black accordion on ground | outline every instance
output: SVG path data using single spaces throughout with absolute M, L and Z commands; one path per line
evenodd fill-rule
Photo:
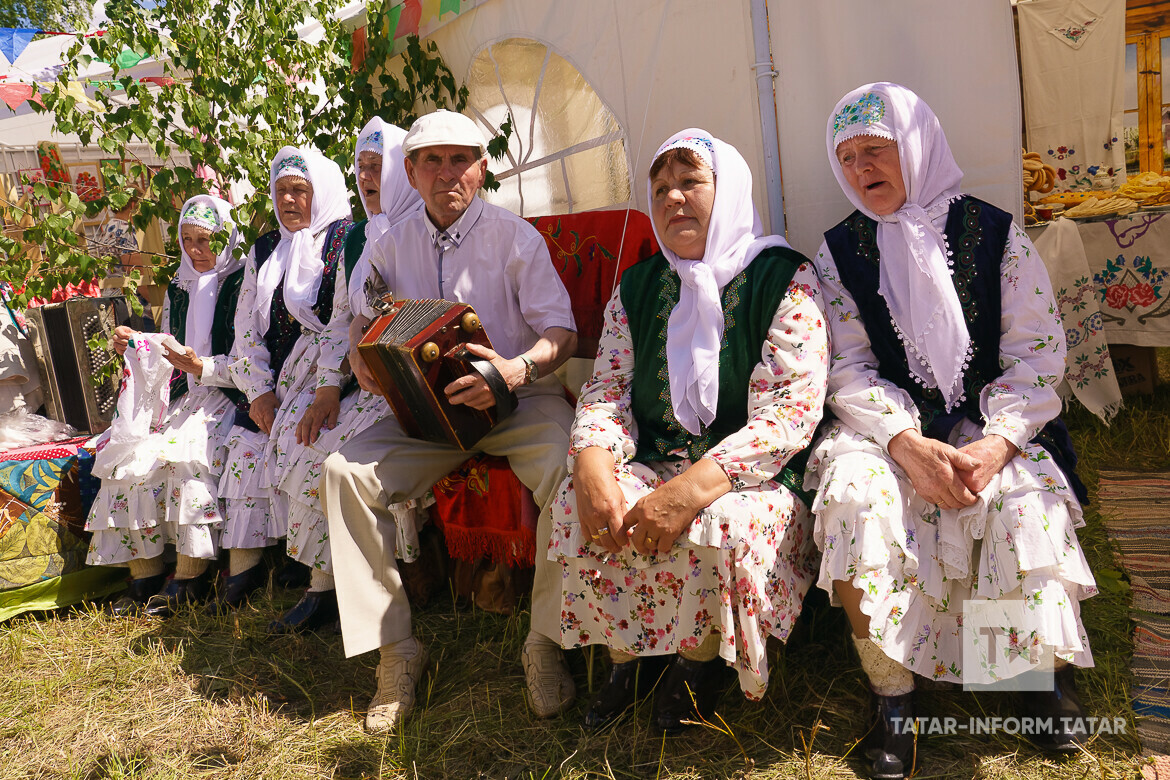
M 412 437 L 437 442 L 446 442 L 466 451 L 515 408 L 516 398 L 491 362 L 469 354 L 464 344 L 475 343 L 491 348 L 491 343 L 472 307 L 465 304 L 441 300 L 388 300 L 384 313 L 370 324 L 358 346 L 359 353 L 374 376 L 404 430 Z M 486 410 L 477 410 L 463 404 L 450 404 L 443 390 L 450 382 L 470 373 L 483 375 L 496 399 L 496 405 Z
M 89 341 L 103 332 L 112 345 L 114 327 L 120 324 L 133 324 L 125 298 L 118 296 L 98 298 L 81 297 L 28 309 L 26 317 L 42 380 L 46 417 L 70 424 L 80 431 L 97 434 L 109 427 L 114 414 L 121 373 L 106 366 L 119 359 L 111 346 L 104 349 L 90 348 Z M 104 370 L 108 373 L 97 386 L 91 380 Z

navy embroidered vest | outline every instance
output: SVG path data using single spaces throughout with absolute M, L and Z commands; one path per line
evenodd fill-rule
M 951 203 L 944 232 L 953 263 L 952 280 L 961 305 L 974 351 L 963 377 L 964 399 L 948 414 L 942 397 L 936 388 L 923 387 L 910 372 L 904 347 L 895 330 L 886 301 L 878 292 L 880 259 L 876 239 L 876 222 L 857 211 L 825 234 L 826 244 L 838 268 L 840 279 L 855 301 L 878 364 L 878 373 L 908 393 L 918 408 L 924 435 L 943 441 L 963 416 L 982 426 L 985 421 L 979 408 L 980 392 L 1003 373 L 999 363 L 1001 299 L 1001 265 L 1012 224 L 1012 215 L 966 194 Z M 1042 445 L 1065 474 L 1082 504 L 1088 502 L 1086 489 L 1075 473 L 1076 457 L 1067 429 L 1058 417 L 1046 425 L 1033 441 Z
M 722 293 L 725 328 L 719 356 L 720 391 L 714 420 L 696 436 L 682 427 L 673 414 L 667 371 L 666 340 L 669 315 L 679 299 L 680 279 L 660 252 L 624 271 L 620 284 L 621 299 L 629 321 L 635 366 L 631 389 L 631 409 L 638 428 L 638 445 L 634 460 L 641 462 L 686 459 L 695 460 L 748 422 L 748 388 L 752 370 L 761 361 L 761 351 L 774 316 L 796 270 L 807 259 L 789 248 L 769 248 L 760 253 L 743 272 L 728 283 Z
M 313 311 L 322 324 L 328 324 L 332 314 L 336 274 L 343 254 L 342 250 L 347 236 L 353 226 L 352 218 L 344 218 L 331 224 L 327 229 L 326 238 L 322 252 L 324 267 L 316 301 Z M 274 377 L 278 377 L 284 363 L 302 332 L 302 328 L 287 308 L 283 294 L 283 284 L 278 284 L 274 292 L 270 312 L 270 325 L 264 336 L 270 357 L 269 365 Z M 276 230 L 263 235 L 256 241 L 254 257 L 258 273 L 271 255 L 280 239 L 280 232 Z
M 907 392 L 919 409 L 924 434 L 943 440 L 962 416 L 980 423 L 979 395 L 982 388 L 1003 373 L 998 362 L 1000 318 L 1000 268 L 1012 220 L 1010 213 L 965 195 L 951 204 L 944 230 L 953 263 L 952 278 L 973 344 L 973 356 L 963 377 L 964 399 L 947 415 L 942 396 L 936 388 L 923 387 L 910 372 L 904 348 L 896 332 L 884 297 L 879 294 L 879 261 L 876 237 L 876 222 L 857 211 L 825 234 L 826 243 L 837 265 L 841 280 L 855 300 L 878 364 L 878 373 Z
M 353 270 L 363 251 L 366 243 L 366 227 L 369 219 L 363 219 L 352 226 L 345 240 L 344 252 L 345 278 L 348 284 L 352 276 Z
M 213 355 L 230 355 L 234 344 L 234 318 L 245 269 L 240 268 L 225 278 L 218 291 L 211 329 L 211 349 Z M 186 344 L 185 324 L 189 305 L 189 292 L 172 283 L 168 288 L 167 293 L 170 303 L 170 314 L 169 329 L 180 343 Z M 180 397 L 189 390 L 189 380 L 188 373 L 176 370 L 171 379 L 171 400 Z M 243 393 L 235 388 L 216 388 L 225 394 L 237 407 L 247 411 L 248 403 Z

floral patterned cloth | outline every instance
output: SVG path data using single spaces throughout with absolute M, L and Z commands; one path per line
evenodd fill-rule
M 151 436 L 151 448 L 158 460 L 158 467 L 140 479 L 121 485 L 103 483 L 86 528 L 94 531 L 90 544 L 89 563 L 118 564 L 134 559 L 149 559 L 162 554 L 164 545 L 172 542 L 180 554 L 198 558 L 214 558 L 218 552 L 218 537 L 224 514 L 218 488 L 224 462 L 226 440 L 234 422 L 235 406 L 217 387 L 233 387 L 227 355 L 205 356 L 203 375 L 189 378 L 191 390 L 170 403 L 164 423 Z M 170 323 L 170 295 L 164 301 L 162 321 Z M 191 282 L 171 282 L 189 292 Z
M 628 547 L 616 556 L 590 543 L 580 530 L 571 478 L 563 484 L 553 504 L 553 531 L 549 554 L 564 565 L 561 643 L 566 647 L 602 643 L 625 653 L 659 655 L 699 646 L 712 632 L 720 634 L 720 655 L 738 671 L 742 691 L 751 699 L 763 697 L 768 681 L 766 642 L 769 635 L 786 639 L 817 569 L 809 514 L 802 501 L 776 480 L 785 463 L 809 442 L 820 416 L 827 371 L 828 345 L 821 308 L 820 288 L 810 262 L 799 267 L 774 317 L 749 385 L 748 424 L 703 455 L 721 466 L 732 481 L 733 489 L 703 510 L 672 549 L 645 557 Z M 571 440 L 570 471 L 578 453 L 590 446 L 606 447 L 616 459 L 615 475 L 629 505 L 691 466 L 688 460 L 642 464 L 633 461 L 637 432 L 631 412 L 631 383 L 634 367 L 631 332 L 619 291 L 607 307 L 594 375 L 582 390 Z
M 817 444 L 806 473 L 805 488 L 814 490 L 815 540 L 822 553 L 819 584 L 837 604 L 833 581 L 849 581 L 863 592 L 861 610 L 870 617 L 870 638 L 890 657 L 925 677 L 962 683 L 962 612 L 965 599 L 1001 599 L 1024 603 L 1025 625 L 1011 627 L 1010 650 L 1017 655 L 1050 653 L 1084 667 L 1093 663 L 1078 604 L 1097 590 L 1074 529 L 1084 524 L 1081 509 L 1065 476 L 1043 449 L 1029 441 L 1062 407 L 1055 388 L 1064 371 L 1064 332 L 1044 265 L 1021 230 L 1013 224 L 1001 263 L 1001 376 L 980 393 L 983 426 L 964 420 L 952 431 L 948 442 L 958 448 L 989 434 L 1001 434 L 1022 451 L 985 488 L 975 506 L 944 511 L 916 496 L 908 478 L 885 451 L 891 438 L 906 429 L 920 429 L 919 413 L 904 391 L 881 377 L 855 302 L 841 281 L 834 261 L 825 244 L 815 258 L 825 299 L 833 353 L 827 406 L 837 417 Z M 987 675 L 1011 676 L 999 657 L 988 660 Z

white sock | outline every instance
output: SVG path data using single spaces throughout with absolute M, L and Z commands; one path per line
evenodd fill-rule
M 203 574 L 208 569 L 209 561 L 205 559 L 195 558 L 179 554 L 177 560 L 175 572 L 175 580 L 188 580 L 196 578 Z
M 164 569 L 163 561 L 161 556 L 146 559 L 134 558 L 129 561 L 129 569 L 132 578 L 138 580 L 162 574 Z
M 868 677 L 871 688 L 880 696 L 895 696 L 909 693 L 915 689 L 913 674 L 901 664 L 886 655 L 882 649 L 868 638 L 859 638 L 854 636 L 853 640 L 859 654 L 861 665 Z
M 711 632 L 700 645 L 693 649 L 679 649 L 678 655 L 690 661 L 702 662 L 711 661 L 717 657 L 720 645 L 720 634 L 716 632 Z
M 260 563 L 265 548 L 232 548 L 229 552 L 229 571 L 231 575 L 238 575 Z
M 335 590 L 334 579 L 332 574 L 316 568 L 312 568 L 310 576 L 310 585 L 308 590 L 311 592 L 320 592 Z
M 637 656 L 614 648 L 608 648 L 609 657 L 611 662 L 615 664 L 625 663 L 636 660 Z

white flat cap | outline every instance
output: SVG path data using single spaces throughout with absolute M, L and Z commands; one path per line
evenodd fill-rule
M 420 117 L 411 126 L 402 144 L 403 154 L 408 155 L 418 149 L 433 146 L 448 145 L 476 147 L 482 157 L 486 152 L 486 143 L 483 134 L 473 120 L 459 113 L 440 109 Z

